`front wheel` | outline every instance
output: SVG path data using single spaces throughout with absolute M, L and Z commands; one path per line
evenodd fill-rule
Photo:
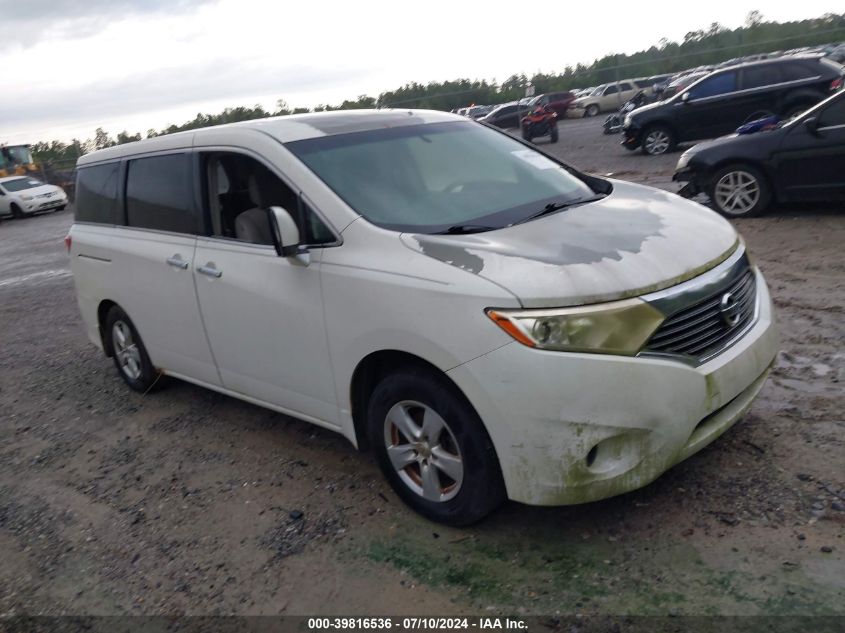
M 10 209 L 12 216 L 16 219 L 20 219 L 24 217 L 23 213 L 17 204 L 13 203 L 10 205 Z
M 596 104 L 591 104 L 586 108 L 584 116 L 589 117 L 593 117 L 599 114 L 599 106 Z
M 159 374 L 154 368 L 144 345 L 133 323 L 122 309 L 117 306 L 113 306 L 108 313 L 105 326 L 105 333 L 108 346 L 119 374 L 123 379 L 133 390 L 145 393 L 160 383 Z
M 715 174 L 710 183 L 708 194 L 717 211 L 729 218 L 750 217 L 759 214 L 765 209 L 771 199 L 771 190 L 763 174 L 756 168 L 750 165 L 737 164 L 724 167 Z
M 414 510 L 431 520 L 454 526 L 468 525 L 481 519 L 495 509 L 505 498 L 504 486 L 498 460 L 491 441 L 478 415 L 451 383 L 427 370 L 407 369 L 383 379 L 375 388 L 368 405 L 368 431 L 380 468 L 399 497 Z
M 676 144 L 675 136 L 672 130 L 664 126 L 654 126 L 644 131 L 642 139 L 642 152 L 648 155 L 661 155 L 671 151 L 675 148 Z

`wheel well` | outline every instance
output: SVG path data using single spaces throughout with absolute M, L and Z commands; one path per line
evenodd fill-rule
M 350 388 L 350 397 L 351 409 L 356 437 L 359 450 L 367 450 L 369 446 L 366 424 L 366 414 L 370 396 L 378 383 L 384 377 L 401 369 L 413 368 L 421 372 L 432 373 L 448 382 L 460 396 L 466 398 L 461 391 L 444 372 L 430 362 L 412 354 L 395 350 L 383 350 L 370 354 L 360 361 L 353 373 Z
M 104 300 L 99 305 L 97 310 L 98 324 L 103 349 L 107 357 L 112 357 L 113 355 L 110 338 L 105 335 L 105 322 L 108 314 L 112 307 L 117 305 L 116 303 L 110 300 Z

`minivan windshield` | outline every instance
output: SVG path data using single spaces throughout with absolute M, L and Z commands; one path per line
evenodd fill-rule
M 456 227 L 474 227 L 474 231 L 502 228 L 534 217 L 549 205 L 558 208 L 595 198 L 596 194 L 585 182 L 559 164 L 505 134 L 473 122 L 448 122 L 387 128 L 320 137 L 286 143 L 287 147 L 352 208 L 374 224 L 392 230 L 425 233 L 455 232 Z

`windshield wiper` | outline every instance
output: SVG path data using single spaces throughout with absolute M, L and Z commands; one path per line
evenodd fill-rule
M 451 226 L 444 230 L 433 234 L 448 235 L 455 235 L 477 233 L 495 230 L 502 227 L 495 227 L 483 225 L 469 224 L 462 225 L 457 225 Z
M 517 223 L 518 224 L 524 223 L 540 217 L 546 215 L 553 213 L 562 209 L 585 203 L 587 203 L 599 200 L 605 197 L 603 194 L 589 198 L 581 198 L 567 202 L 555 202 L 546 204 L 539 212 L 530 215 Z

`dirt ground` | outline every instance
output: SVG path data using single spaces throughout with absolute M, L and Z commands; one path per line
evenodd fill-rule
M 368 454 L 358 453 L 339 436 L 287 417 L 175 380 L 165 390 L 145 396 L 127 390 L 109 361 L 89 344 L 82 329 L 62 240 L 72 220 L 71 212 L 0 223 L 0 614 L 486 614 L 845 614 L 845 257 L 845 207 L 781 208 L 761 218 L 736 223 L 773 290 L 784 344 L 773 374 L 747 417 L 715 443 L 640 491 L 602 502 L 566 508 L 535 508 L 509 503 L 480 526 L 455 530 L 429 523 L 407 510 L 384 482 Z M 675 190 L 668 179 L 678 154 L 653 160 L 621 149 L 616 136 L 601 136 L 599 119 L 562 122 L 560 142 L 550 150 L 585 169 Z

